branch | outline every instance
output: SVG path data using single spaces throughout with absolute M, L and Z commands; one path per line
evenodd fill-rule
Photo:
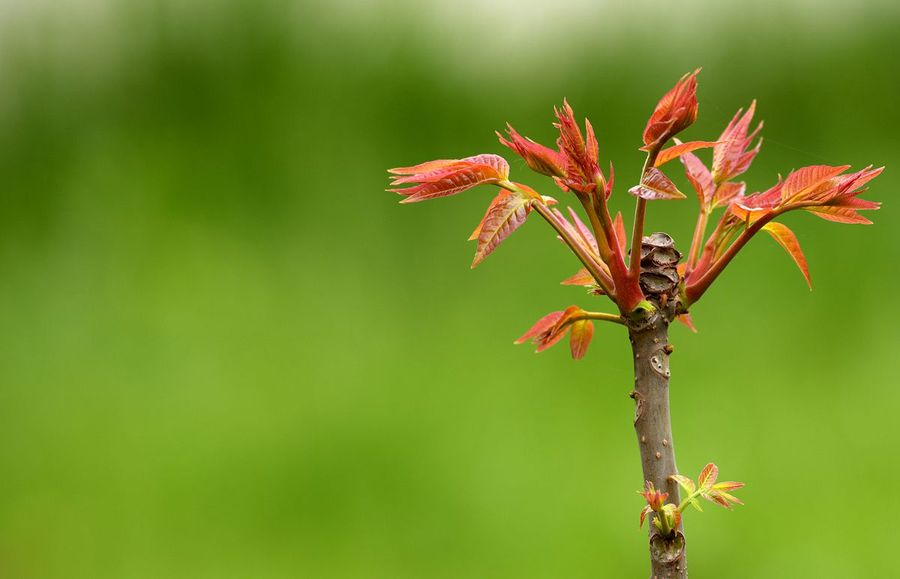
M 640 253 L 646 209 L 646 200 L 642 198 L 638 197 L 636 206 L 632 236 L 632 243 L 630 265 L 630 274 L 635 277 L 639 276 L 640 270 Z M 641 173 L 641 181 L 649 169 L 653 167 L 663 143 L 659 143 L 652 146 L 648 151 Z
M 762 217 L 743 231 L 738 237 L 719 258 L 715 260 L 712 264 L 695 283 L 688 284 L 685 290 L 687 301 L 686 307 L 698 300 L 737 254 L 760 229 L 777 216 L 780 213 L 776 211 Z
M 605 293 L 614 299 L 615 295 L 613 288 L 612 280 L 603 272 L 600 266 L 584 248 L 581 244 L 571 237 L 566 229 L 553 214 L 546 205 L 540 202 L 533 203 L 534 209 L 550 224 L 566 244 L 579 259 L 585 267 L 591 274 Z

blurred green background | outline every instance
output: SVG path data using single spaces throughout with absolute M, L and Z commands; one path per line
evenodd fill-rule
M 690 475 L 714 459 L 725 477 L 744 481 L 746 506 L 732 513 L 713 507 L 687 517 L 692 577 L 888 577 L 893 573 L 900 396 L 897 355 L 898 211 L 897 35 L 900 7 L 896 2 L 558 2 L 174 1 L 17 1 L 0 3 L 0 576 L 14 578 L 581 578 L 646 576 L 646 539 L 637 526 L 641 475 L 631 422 L 629 349 L 622 329 L 602 325 L 585 360 L 574 364 L 563 346 L 539 355 L 510 343 L 540 315 L 570 304 L 609 310 L 609 306 L 557 282 L 578 267 L 542 222 L 529 222 L 474 272 L 467 238 L 492 194 L 488 188 L 428 204 L 401 207 L 386 188 L 386 167 L 501 150 L 492 133 L 509 121 L 532 138 L 552 143 L 551 108 L 565 97 L 598 128 L 602 158 L 615 161 L 618 187 L 612 203 L 630 215 L 633 200 L 623 192 L 641 168 L 640 133 L 657 99 L 684 73 L 700 65 L 700 118 L 686 138 L 715 138 L 736 109 L 757 98 L 767 141 L 747 177 L 752 191 L 768 187 L 778 174 L 809 163 L 888 165 L 866 198 L 886 201 L 871 227 L 835 225 L 805 214 L 788 217 L 809 258 L 816 291 L 810 293 L 789 257 L 768 238 L 753 242 L 693 312 L 700 334 L 674 328 L 672 400 L 679 466 Z M 692 200 L 651 204 L 648 229 L 669 231 L 685 248 L 697 208 Z M 551 182 L 528 175 L 523 161 L 510 158 L 514 176 L 563 199 Z

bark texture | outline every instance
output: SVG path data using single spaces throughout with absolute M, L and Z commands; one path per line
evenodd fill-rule
M 680 257 L 670 237 L 666 234 L 656 233 L 642 239 L 641 286 L 649 301 L 656 306 L 656 311 L 629 321 L 629 332 L 633 350 L 635 385 L 631 395 L 635 402 L 634 425 L 640 451 L 644 480 L 652 482 L 656 488 L 669 493 L 667 502 L 679 504 L 679 486 L 668 477 L 678 473 L 671 425 L 669 399 L 670 359 L 673 349 L 668 340 L 668 326 L 678 311 L 678 287 L 679 277 L 675 269 Z M 681 526 L 671 537 L 662 537 L 650 519 L 649 544 L 652 579 L 679 579 L 687 577 L 687 567 L 685 539 Z

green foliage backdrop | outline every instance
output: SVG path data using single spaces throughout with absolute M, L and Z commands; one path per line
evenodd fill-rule
M 305 2 L 71 2 L 4 3 L 0 44 L 0 576 L 20 578 L 550 578 L 639 577 L 646 573 L 645 540 L 638 527 L 640 468 L 632 432 L 628 346 L 622 329 L 601 326 L 586 359 L 574 364 L 563 347 L 538 356 L 511 341 L 541 314 L 572 303 L 597 308 L 580 290 L 556 285 L 578 267 L 542 222 L 530 222 L 473 272 L 467 236 L 492 194 L 487 189 L 428 204 L 400 207 L 386 187 L 385 167 L 501 150 L 492 133 L 507 121 L 537 140 L 552 141 L 551 108 L 565 97 L 598 129 L 602 158 L 616 162 L 616 206 L 631 214 L 632 200 L 624 192 L 640 169 L 640 131 L 656 100 L 680 75 L 700 65 L 700 119 L 687 138 L 714 138 L 735 111 L 755 97 L 766 124 L 764 150 L 747 176 L 752 191 L 765 188 L 793 168 L 818 162 L 888 165 L 867 197 L 886 202 L 871 227 L 834 225 L 803 214 L 788 217 L 810 260 L 815 291 L 810 293 L 793 263 L 770 239 L 760 238 L 734 264 L 693 312 L 700 334 L 675 328 L 672 391 L 678 463 L 690 475 L 714 459 L 726 477 L 748 482 L 737 512 L 710 509 L 688 517 L 692 575 L 699 577 L 887 577 L 893 569 L 891 499 L 898 476 L 898 304 L 898 143 L 896 39 L 900 13 L 896 2 L 578 2 Z M 648 226 L 688 243 L 696 204 L 692 201 L 651 203 Z M 523 178 L 547 194 L 555 194 L 549 181 Z M 513 160 L 513 178 L 524 177 L 524 162 Z

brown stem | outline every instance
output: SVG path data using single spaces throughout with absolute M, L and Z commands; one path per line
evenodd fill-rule
M 676 504 L 680 502 L 678 484 L 668 478 L 678 472 L 676 464 L 670 417 L 669 396 L 669 359 L 672 349 L 668 342 L 668 314 L 664 311 L 658 311 L 638 325 L 630 324 L 629 329 L 633 352 L 635 379 L 635 386 L 631 395 L 635 402 L 634 426 L 640 451 L 644 480 L 652 482 L 656 488 L 669 493 L 667 501 Z M 661 536 L 651 520 L 649 545 L 652 579 L 679 579 L 688 577 L 684 534 L 680 527 L 669 537 Z
M 678 484 L 669 478 L 678 473 L 676 464 L 670 416 L 669 396 L 670 358 L 673 348 L 668 341 L 668 325 L 681 308 L 678 286 L 677 264 L 681 256 L 670 237 L 662 232 L 641 239 L 640 282 L 647 298 L 656 308 L 639 316 L 630 316 L 627 323 L 633 352 L 635 382 L 631 397 L 635 400 L 634 426 L 638 441 L 644 481 L 652 482 L 655 488 L 668 493 L 667 501 L 676 505 L 680 503 Z M 680 522 L 677 529 L 658 530 L 653 523 L 656 514 L 651 517 L 649 547 L 653 579 L 679 579 L 687 577 L 684 534 Z

